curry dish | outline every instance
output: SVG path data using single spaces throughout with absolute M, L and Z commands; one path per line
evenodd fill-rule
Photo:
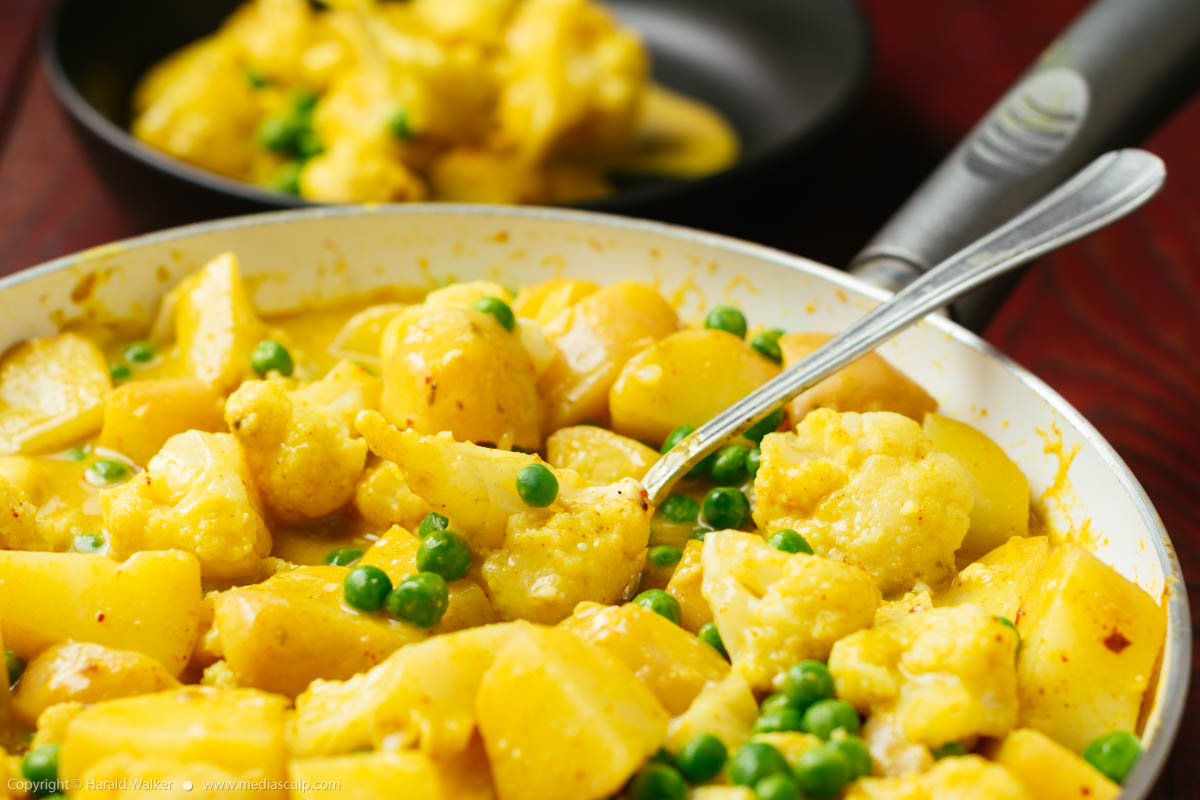
M 998 445 L 972 426 L 940 415 L 929 393 L 874 353 L 817 386 L 704 461 L 655 509 L 638 481 L 664 448 L 825 341 L 823 333 L 762 330 L 729 305 L 687 321 L 653 287 L 627 282 L 605 286 L 561 278 L 512 291 L 493 282 L 454 283 L 422 296 L 401 292 L 265 319 L 253 308 L 233 254 L 222 254 L 170 291 L 148 332 L 85 325 L 15 345 L 0 360 L 0 623 L 8 665 L 0 705 L 8 792 L 75 797 L 402 798 L 409 800 L 798 800 L 1113 799 L 1141 753 L 1137 734 L 1166 633 L 1161 605 L 1066 534 L 1046 529 L 1031 512 L 1028 480 Z
M 318 5 L 304 0 L 251 0 L 234 13 L 218 32 L 176 52 L 150 70 L 134 92 L 132 133 L 150 146 L 213 172 L 323 202 L 377 202 L 427 199 L 509 203 L 566 202 L 610 194 L 609 173 L 647 174 L 691 179 L 720 170 L 735 161 L 739 144 L 728 122 L 707 106 L 649 82 L 649 56 L 639 37 L 590 0 L 328 0 Z

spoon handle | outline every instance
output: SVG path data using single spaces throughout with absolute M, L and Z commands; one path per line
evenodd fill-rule
M 1134 148 L 1107 153 L 1013 219 L 943 261 L 809 355 L 718 414 L 661 457 L 642 479 L 651 502 L 658 505 L 676 481 L 695 463 L 808 388 L 881 345 L 903 329 L 974 288 L 1011 269 L 1091 233 L 1139 208 L 1159 190 L 1165 178 L 1165 167 L 1158 157 Z

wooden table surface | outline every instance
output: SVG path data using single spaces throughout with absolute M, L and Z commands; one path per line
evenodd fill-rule
M 1200 105 L 1194 101 L 1144 145 L 1167 161 L 1170 177 L 1162 194 L 1137 215 L 1049 257 L 1027 273 L 986 330 L 986 338 L 1063 393 L 1113 443 L 1151 496 L 1175 542 L 1191 594 L 1193 619 L 1200 616 L 1200 350 Z M 877 52 L 873 76 L 859 106 L 832 140 L 770 179 L 758 194 L 767 201 L 697 217 L 692 222 L 757 239 L 837 265 L 845 262 L 1039 52 L 1086 4 L 1081 0 L 925 0 L 918 4 L 863 0 L 875 31 Z M 36 60 L 35 34 L 47 3 L 36 0 L 0 1 L 0 275 L 79 249 L 187 220 L 196 213 L 165 198 L 156 213 L 122 207 L 117 187 L 105 185 L 92 168 L 51 95 Z M 1195 670 L 1183 731 L 1155 797 L 1197 797 L 1200 781 L 1200 694 Z

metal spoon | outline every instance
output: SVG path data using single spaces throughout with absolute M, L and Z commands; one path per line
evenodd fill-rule
M 805 358 L 736 402 L 678 443 L 651 466 L 642 481 L 652 503 L 659 504 L 678 480 L 700 460 L 808 388 L 871 351 L 902 330 L 994 277 L 1084 236 L 1134 211 L 1158 192 L 1166 176 L 1164 164 L 1158 157 L 1135 148 L 1105 153 L 1046 197 L 998 228 L 942 262 Z

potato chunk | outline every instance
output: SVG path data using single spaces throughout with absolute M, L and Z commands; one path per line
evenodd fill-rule
M 618 606 L 604 606 L 593 603 L 582 603 L 558 626 L 588 642 L 603 648 L 622 661 L 655 696 L 671 715 L 683 714 L 707 683 L 721 680 L 729 671 L 729 665 L 715 649 L 657 613 L 631 603 Z
M 995 764 L 975 755 L 940 760 L 926 772 L 904 777 L 866 778 L 853 783 L 842 800 L 1033 800 L 1014 776 L 1001 765 Z
M 217 432 L 225 430 L 220 397 L 199 379 L 185 377 L 138 381 L 119 386 L 110 396 L 104 410 L 104 420 L 98 444 L 121 453 L 140 465 L 146 465 L 171 436 L 191 430 Z
M 351 797 L 358 798 L 403 798 L 407 800 L 450 800 L 439 776 L 436 763 L 423 753 L 404 751 L 357 754 L 346 756 L 292 760 L 289 769 L 291 778 L 302 786 L 291 795 L 298 800 Z
M 73 553 L 0 552 L 0 617 L 3 621 L 5 644 L 28 661 L 48 646 L 69 640 L 97 643 L 113 648 L 137 651 L 156 658 L 173 675 L 178 675 L 187 663 L 198 636 L 201 597 L 200 568 L 194 556 L 178 551 L 135 554 L 122 564 L 101 556 Z
M 468 309 L 419 307 L 409 310 L 388 325 L 382 344 L 383 380 L 381 411 L 392 423 L 427 434 L 449 431 L 459 440 L 495 444 L 505 449 L 515 446 L 533 450 L 541 445 L 541 402 L 537 391 L 535 366 L 517 334 L 506 330 L 493 316 Z
M 280 381 L 246 381 L 228 398 L 224 416 L 233 436 L 239 443 L 251 476 L 267 508 L 274 518 L 287 522 L 302 522 L 331 514 L 350 501 L 364 467 L 368 448 L 365 441 L 352 435 L 352 429 L 342 416 L 304 402 L 293 402 Z
M 705 537 L 702 558 L 703 568 L 702 591 L 713 612 L 715 623 L 735 668 L 756 691 L 769 691 L 787 669 L 801 659 L 826 659 L 834 643 L 855 631 L 870 626 L 881 597 L 873 579 L 863 569 L 828 559 L 801 553 L 791 554 L 771 548 L 759 535 L 735 531 L 712 531 Z
M 933 747 L 974 736 L 1002 736 L 1015 726 L 1017 718 L 1017 695 L 1015 661 L 1018 636 L 979 606 L 965 605 L 954 608 L 934 609 L 905 616 L 883 626 L 855 633 L 834 645 L 828 662 L 839 696 L 866 713 L 895 711 L 906 740 Z
M 954 555 L 967 531 L 973 501 L 966 469 L 949 455 L 935 451 L 917 423 L 891 412 L 853 413 L 819 409 L 807 415 L 794 433 L 769 434 L 761 441 L 762 461 L 754 483 L 756 498 L 753 518 L 762 530 L 793 529 L 804 535 L 817 554 L 862 565 L 875 577 L 885 596 L 905 591 L 919 581 L 935 586 L 955 575 Z
M 937 402 L 917 384 L 895 368 L 877 353 L 869 353 L 801 394 L 787 405 L 789 423 L 795 427 L 812 409 L 821 408 L 855 412 L 889 411 L 903 415 L 920 422 L 927 413 L 937 410 Z M 779 341 L 785 369 L 802 360 L 832 338 L 832 334 L 806 332 L 785 334 Z
M 651 510 L 642 486 L 629 478 L 610 485 L 560 491 L 559 500 L 548 511 L 530 510 L 509 517 L 502 547 L 488 554 L 481 567 L 482 579 L 498 613 L 504 618 L 553 623 L 565 618 L 579 602 L 617 603 L 644 567 L 646 547 L 649 539 Z
M 702 592 L 703 572 L 702 559 L 703 541 L 691 539 L 684 546 L 681 559 L 675 568 L 665 590 L 679 602 L 681 611 L 680 626 L 695 634 L 706 624 L 713 622 L 713 613 Z
M 996 762 L 1006 767 L 1022 784 L 1032 800 L 1115 800 L 1121 792 L 1119 787 L 1075 753 L 1036 730 L 1024 728 L 1010 732 L 999 745 L 992 756 Z
M 624 435 L 652 442 L 661 442 L 677 427 L 683 425 L 699 426 L 777 374 L 780 370 L 774 363 L 748 346 L 743 339 L 721 330 L 695 329 L 672 333 L 633 356 L 624 365 L 612 386 L 609 396 L 612 429 Z
M 923 429 L 935 448 L 951 455 L 966 467 L 974 499 L 968 531 L 958 552 L 959 559 L 967 561 L 974 560 L 1015 536 L 1025 536 L 1028 529 L 1030 491 L 1028 481 L 1018 467 L 994 441 L 970 425 L 931 413 L 925 416 Z
M 101 492 L 100 499 L 113 557 L 124 558 L 140 550 L 182 549 L 195 554 L 207 579 L 234 579 L 256 574 L 271 548 L 271 537 L 260 512 L 261 504 L 236 440 L 228 434 L 191 431 L 173 436 L 149 463 L 147 470 L 124 484 Z
M 563 631 L 526 626 L 516 629 L 482 678 L 476 703 L 478 722 L 492 768 L 498 795 L 501 800 L 559 800 L 563 798 L 604 798 L 616 793 L 635 770 L 662 744 L 669 716 L 654 697 L 617 658 Z
M 1146 593 L 1078 545 L 1064 544 L 1053 551 L 1045 567 L 1042 586 L 1025 601 L 1017 624 L 1023 640 L 1018 666 L 1022 725 L 1038 729 L 1078 752 L 1094 737 L 1113 730 L 1136 730 L 1139 709 L 1165 639 L 1166 613 Z
M 73 333 L 62 333 L 55 336 L 30 340 L 14 346 L 0 358 L 0 455 L 49 451 L 66 446 L 93 433 L 101 427 L 104 411 L 104 403 L 112 387 L 103 353 L 90 340 Z
M 572 469 L 592 484 L 604 484 L 613 483 L 623 478 L 641 479 L 649 468 L 659 457 L 658 452 L 640 442 L 602 428 L 586 425 L 580 425 L 560 429 L 549 436 L 546 442 L 547 462 L 555 467 Z
M 236 255 L 224 252 L 179 284 L 163 302 L 163 313 L 173 313 L 176 345 L 185 372 L 199 379 L 219 394 L 226 395 L 252 374 L 250 356 L 254 347 L 264 336 L 266 331 L 253 308 L 240 276 Z
M 441 758 L 465 750 L 476 727 L 476 696 L 482 676 L 510 636 L 525 623 L 512 623 L 486 626 L 443 635 L 402 648 L 379 665 L 346 681 L 317 681 L 296 699 L 296 711 L 289 728 L 292 751 L 299 756 L 339 754 L 386 743 L 396 747 L 417 746 Z
M 1025 538 L 1014 537 L 963 569 L 946 590 L 937 599 L 937 605 L 950 606 L 974 603 L 982 606 L 990 613 L 1008 618 L 1015 623 L 1019 620 L 1019 611 L 1023 602 L 1040 587 L 1042 570 L 1051 554 L 1047 537 L 1037 536 Z
M 13 698 L 13 707 L 19 719 L 27 725 L 33 726 L 43 711 L 58 703 L 76 701 L 89 704 L 109 699 L 156 692 L 176 687 L 178 683 L 160 662 L 140 652 L 114 649 L 97 644 L 81 642 L 64 642 L 47 648 L 31 661 L 22 675 Z
M 537 385 L 548 404 L 546 427 L 548 431 L 583 422 L 605 422 L 608 418 L 609 391 L 627 360 L 654 342 L 677 330 L 678 320 L 675 310 L 652 288 L 632 282 L 622 282 L 602 288 L 566 308 L 543 326 L 543 333 L 558 352 Z
M 343 604 L 343 583 L 349 567 L 307 566 L 281 572 L 261 583 L 220 592 L 214 599 L 214 624 L 219 648 L 238 684 L 291 696 L 301 693 L 314 678 L 343 679 L 374 666 L 400 647 L 427 637 L 425 630 L 384 615 L 364 614 Z
M 760 709 L 753 693 L 743 677 L 735 671 L 730 671 L 723 679 L 706 684 L 685 712 L 673 718 L 669 724 L 666 747 L 673 752 L 677 752 L 690 740 L 703 733 L 710 733 L 722 741 L 730 753 L 751 737 Z
M 215 689 L 210 687 L 188 686 L 159 693 L 106 701 L 84 709 L 68 725 L 60 756 L 60 776 L 67 781 L 81 777 L 91 766 L 110 756 L 123 755 L 206 763 L 249 779 L 283 779 L 286 753 L 283 731 L 285 698 L 249 689 Z

